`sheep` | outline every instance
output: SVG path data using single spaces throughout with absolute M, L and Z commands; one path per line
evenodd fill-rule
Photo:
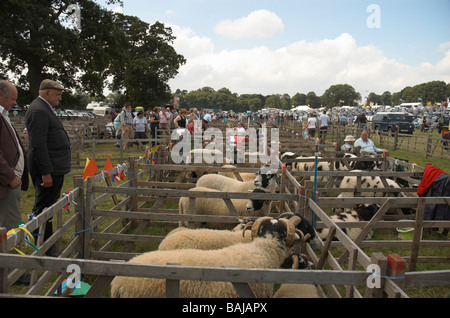
M 240 176 L 244 182 L 247 181 L 254 181 L 255 179 L 255 173 L 239 173 Z M 237 179 L 237 178 L 234 172 L 220 172 L 217 174 L 228 177 L 232 179 Z M 225 165 L 221 167 L 224 168 L 237 168 L 236 166 L 232 165 Z
M 240 217 L 250 215 L 258 217 L 269 215 L 271 209 L 272 203 L 271 201 L 263 200 L 234 199 L 230 199 Z M 195 199 L 195 215 L 216 215 L 227 216 L 231 215 L 228 207 L 222 198 L 201 198 L 199 197 Z M 187 197 L 181 197 L 179 200 L 179 214 L 189 214 L 189 203 L 190 199 Z M 215 223 L 206 223 L 206 222 L 201 225 L 208 228 L 219 229 L 228 228 L 227 224 Z M 221 192 L 221 191 L 213 189 L 201 187 L 196 187 L 189 190 L 189 191 L 208 192 Z M 265 190 L 257 188 L 250 191 L 253 193 L 266 193 Z M 181 221 L 179 226 L 189 226 L 189 222 Z
M 323 298 L 317 286 L 312 284 L 282 284 L 276 292 L 272 298 Z M 283 268 L 298 269 L 311 269 L 311 263 L 307 261 L 306 256 L 293 254 L 290 258 L 286 259 L 284 264 L 282 266 Z
M 375 157 L 371 155 L 364 155 L 359 158 L 364 158 L 370 160 L 362 160 L 364 161 L 356 160 L 346 160 L 347 164 L 343 160 L 335 161 L 335 170 L 341 171 L 354 170 L 362 170 L 366 171 L 381 170 L 381 163 L 377 161 L 371 160 L 369 159 L 374 159 Z M 342 156 L 342 159 L 354 159 L 359 157 L 355 155 L 347 153 Z
M 361 176 L 361 188 L 374 189 L 385 188 L 383 183 L 380 177 L 376 176 Z M 348 176 L 344 177 L 340 185 L 341 189 L 356 189 L 357 183 L 357 176 Z M 367 197 L 379 197 L 384 196 L 382 191 L 372 192 L 364 192 L 360 193 L 360 196 Z M 394 181 L 390 179 L 386 179 L 389 188 L 400 188 L 400 186 Z M 354 192 L 344 192 L 337 197 L 354 197 Z M 362 170 L 353 170 L 356 172 L 362 172 Z M 390 194 L 385 196 L 391 196 Z
M 293 214 L 295 213 L 286 212 L 278 216 L 280 218 L 285 218 L 293 222 L 296 227 L 296 229 L 300 230 L 305 236 L 306 238 L 306 242 L 310 242 L 316 238 L 316 232 L 314 228 L 306 218 L 297 213 Z
M 339 212 L 336 214 L 331 216 L 330 219 L 337 223 L 344 222 L 349 222 L 370 221 L 375 214 L 376 214 L 380 207 L 375 204 L 370 205 L 368 204 L 362 204 L 357 206 L 354 210 L 348 211 Z M 342 227 L 343 232 L 346 233 L 349 238 L 354 241 L 359 235 L 363 230 L 360 228 L 348 228 Z M 329 229 L 327 228 L 317 230 L 320 239 L 324 240 L 328 237 Z M 371 239 L 373 233 L 373 229 L 367 234 L 367 239 Z
M 293 172 L 300 171 L 315 171 L 315 161 L 316 157 L 304 157 L 300 156 L 302 157 L 298 157 L 295 159 L 309 159 L 312 161 L 308 162 L 292 162 L 292 167 L 291 171 Z M 327 162 L 321 161 L 323 162 L 318 162 L 317 167 L 317 171 L 323 172 L 324 171 L 330 171 L 329 163 Z M 318 176 L 316 181 L 328 181 L 329 177 L 327 176 Z M 310 178 L 311 182 L 315 180 L 315 176 L 311 176 Z M 318 157 L 318 161 L 324 158 Z
M 223 156 L 223 152 L 219 150 L 215 149 L 194 149 L 189 152 L 189 154 L 186 159 L 186 164 L 197 163 L 199 160 L 199 163 L 209 163 L 209 164 L 213 162 L 219 157 L 222 161 Z
M 289 255 L 295 240 L 300 238 L 293 224 L 290 220 L 264 217 L 248 224 L 246 229 L 251 229 L 252 243 L 240 243 L 218 250 L 203 250 L 189 249 L 166 251 L 154 251 L 145 253 L 135 257 L 128 262 L 132 264 L 143 264 L 164 265 L 172 263 L 188 266 L 215 267 L 232 266 L 240 268 L 254 268 L 277 269 Z M 115 298 L 160 298 L 165 297 L 165 279 L 125 277 L 117 276 L 111 281 L 111 296 Z M 181 298 L 237 298 L 238 294 L 230 282 L 191 281 L 181 280 L 179 288 Z M 273 293 L 273 284 L 250 283 L 250 285 L 257 298 L 271 297 Z
M 246 193 L 254 189 L 259 186 L 268 190 L 273 193 L 275 192 L 277 186 L 276 179 L 276 173 L 269 169 L 265 167 L 257 173 L 254 181 L 247 181 L 245 182 L 230 178 L 220 175 L 214 174 L 210 174 L 204 175 L 197 180 L 196 187 L 200 187 L 218 190 L 224 192 L 239 192 Z
M 232 230 L 197 229 L 178 228 L 179 230 L 176 229 L 171 232 L 163 239 L 159 245 L 159 250 L 193 249 L 199 249 L 206 250 L 219 249 L 239 243 L 247 243 L 251 242 L 251 236 L 249 231 L 243 232 L 243 230 L 250 219 L 245 219 Z

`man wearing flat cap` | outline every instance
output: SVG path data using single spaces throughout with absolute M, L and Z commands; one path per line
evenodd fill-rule
M 29 139 L 28 159 L 30 175 L 35 188 L 35 200 L 33 208 L 33 215 L 37 216 L 46 208 L 54 204 L 57 200 L 61 198 L 61 191 L 64 181 L 64 176 L 71 171 L 71 157 L 70 140 L 62 124 L 56 115 L 54 108 L 59 105 L 64 88 L 59 84 L 52 80 L 47 79 L 42 81 L 39 91 L 39 95 L 30 105 L 26 113 L 25 121 Z M 46 225 L 44 236 L 44 240 L 48 239 L 53 233 L 52 220 L 50 219 Z M 56 248 L 54 245 L 46 252 L 50 256 L 57 256 Z

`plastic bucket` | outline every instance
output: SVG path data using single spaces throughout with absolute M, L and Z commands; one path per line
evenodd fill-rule
M 399 239 L 404 240 L 413 240 L 414 232 L 414 228 L 397 228 L 396 231 L 397 229 Z
M 398 236 L 400 240 L 413 240 L 414 234 L 414 228 L 412 227 L 400 227 L 395 229 L 398 231 Z M 398 220 L 401 221 L 409 221 L 407 220 Z M 420 239 L 422 239 L 422 231 Z

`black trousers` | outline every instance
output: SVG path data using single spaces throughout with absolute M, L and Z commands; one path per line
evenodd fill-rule
M 58 201 L 61 197 L 61 192 L 64 181 L 64 175 L 56 176 L 52 175 L 53 182 L 52 187 L 48 188 L 41 187 L 42 179 L 42 175 L 37 175 L 31 174 L 31 178 L 35 189 L 35 200 L 32 212 L 33 212 L 33 215 L 38 216 L 44 209 L 49 207 Z M 52 218 L 47 221 L 45 228 L 44 237 L 44 241 L 48 239 L 53 233 L 53 229 Z

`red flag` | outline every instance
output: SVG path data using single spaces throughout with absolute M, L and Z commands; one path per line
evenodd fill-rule
M 113 166 L 110 160 L 110 159 L 109 155 L 104 166 L 104 170 L 107 171 L 112 170 L 113 168 Z
M 95 164 L 95 160 L 92 158 L 87 164 L 83 173 L 83 177 L 85 180 L 89 177 L 91 177 L 95 176 L 96 173 L 98 168 L 96 162 Z

